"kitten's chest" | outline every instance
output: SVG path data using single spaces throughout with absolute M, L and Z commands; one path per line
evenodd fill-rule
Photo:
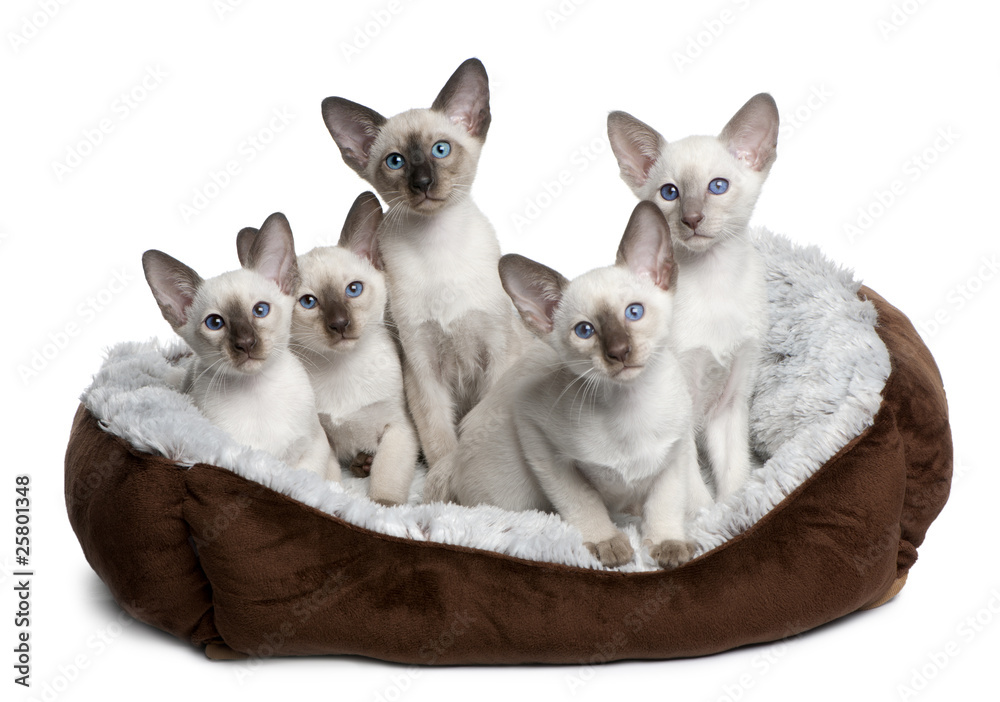
M 510 305 L 500 283 L 497 267 L 500 253 L 498 243 L 491 227 L 483 215 L 476 211 L 437 217 L 410 232 L 398 231 L 384 240 L 382 252 L 390 287 L 390 304 L 394 320 L 401 325 L 413 327 L 432 320 L 446 329 L 456 320 L 472 311 L 500 314 Z
M 705 358 L 700 363 L 726 368 L 731 365 L 733 354 L 749 342 L 756 342 L 764 336 L 766 322 L 766 290 L 762 263 L 753 247 L 748 246 L 722 253 L 714 260 L 703 260 L 680 265 L 673 308 L 672 345 L 680 356 Z
M 209 420 L 232 435 L 238 442 L 283 457 L 294 451 L 298 441 L 309 433 L 312 423 L 316 421 L 312 392 L 304 370 L 289 362 L 279 373 L 272 369 L 256 376 L 219 379 L 198 383 L 191 391 L 196 404 Z
M 384 339 L 374 337 L 375 330 L 366 330 L 368 344 L 353 349 L 347 353 L 326 358 L 311 358 L 306 364 L 315 391 L 317 412 L 328 414 L 334 422 L 348 418 L 360 409 L 375 403 L 402 397 L 402 380 L 400 367 L 393 343 L 386 334 Z

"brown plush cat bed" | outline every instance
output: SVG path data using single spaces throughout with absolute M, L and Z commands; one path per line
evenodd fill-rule
M 199 434 L 170 435 L 170 412 L 197 412 L 169 387 L 170 357 L 182 351 L 135 344 L 113 351 L 108 361 L 120 382 L 110 389 L 106 368 L 97 377 L 74 421 L 66 458 L 65 491 L 70 520 L 88 560 L 126 612 L 205 649 L 211 658 L 282 655 L 357 654 L 398 662 L 435 664 L 572 663 L 694 656 L 786 637 L 884 602 L 900 591 L 929 525 L 948 499 L 952 453 L 945 395 L 935 363 L 905 315 L 811 251 L 769 239 L 758 242 L 769 264 L 769 292 L 775 309 L 762 382 L 755 398 L 754 441 L 762 462 L 738 504 L 722 504 L 695 525 L 699 556 L 674 571 L 651 570 L 640 562 L 620 572 L 599 569 L 574 533 L 555 516 L 527 513 L 523 525 L 514 514 L 483 507 L 464 525 L 472 510 L 452 505 L 377 507 L 361 495 L 316 484 L 254 452 L 227 445 L 204 461 L 184 459 L 224 440 L 202 425 Z M 871 393 L 850 366 L 833 374 L 802 330 L 825 330 L 831 354 L 853 345 L 860 334 L 836 331 L 839 318 L 847 316 L 873 332 L 874 345 L 855 348 L 858 367 L 886 362 Z M 826 441 L 827 428 L 811 437 L 811 429 L 840 414 L 863 417 L 859 426 Z M 793 479 L 780 462 L 808 464 L 813 448 L 822 459 Z M 822 383 L 843 399 L 832 404 L 812 387 Z M 763 515 L 746 517 L 742 506 L 759 502 Z M 806 448 L 786 456 L 797 440 Z

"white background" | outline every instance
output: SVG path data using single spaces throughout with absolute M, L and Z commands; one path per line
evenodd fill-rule
M 991 697 L 1000 642 L 1000 570 L 995 561 L 997 342 L 998 279 L 996 193 L 1000 8 L 993 2 L 873 0 L 807 4 L 788 1 L 490 3 L 368 0 L 349 3 L 182 2 L 162 3 L 7 0 L 1 15 L 0 256 L 3 286 L 3 478 L 0 482 L 1 611 L 13 613 L 14 474 L 31 474 L 33 509 L 32 689 L 28 694 L 12 682 L 14 626 L 6 613 L 0 640 L 3 699 L 272 699 L 303 696 L 350 700 L 405 699 L 603 699 L 649 692 L 658 698 L 692 700 L 953 700 Z M 351 201 L 367 186 L 343 163 L 320 117 L 320 100 L 329 95 L 345 96 L 388 115 L 430 103 L 455 68 L 469 55 L 482 58 L 491 77 L 493 119 L 473 194 L 498 231 L 503 249 L 535 257 L 571 276 L 611 260 L 634 200 L 620 178 L 604 132 L 607 111 L 621 108 L 656 126 L 668 139 L 718 131 L 746 99 L 763 90 L 775 95 L 783 120 L 778 159 L 756 210 L 755 222 L 823 250 L 911 316 L 937 358 L 949 392 L 958 470 L 950 502 L 931 529 L 903 594 L 883 609 L 850 617 L 784 644 L 755 647 L 695 660 L 556 667 L 422 669 L 347 658 L 271 660 L 254 667 L 210 662 L 189 645 L 141 624 L 120 625 L 120 612 L 84 558 L 67 521 L 62 493 L 62 456 L 77 400 L 110 344 L 169 334 L 141 275 L 140 254 L 148 248 L 161 248 L 209 276 L 235 267 L 234 234 L 279 209 L 288 215 L 301 250 L 336 237 Z M 208 186 L 230 160 L 240 169 L 221 189 Z M 187 219 L 180 210 L 207 189 L 214 197 Z M 545 188 L 564 170 L 572 181 L 553 197 Z M 81 163 L 59 176 L 72 150 L 83 154 Z M 978 631 L 963 623 L 970 616 L 983 622 Z

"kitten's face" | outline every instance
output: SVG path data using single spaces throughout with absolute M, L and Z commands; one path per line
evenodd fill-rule
M 663 146 L 645 184 L 635 191 L 640 198 L 654 202 L 666 217 L 676 244 L 693 252 L 701 252 L 727 237 L 740 236 L 747 228 L 766 175 L 748 169 L 735 159 L 716 137 L 692 136 Z
M 759 94 L 747 102 L 733 117 L 718 137 L 692 136 L 670 144 L 653 128 L 624 112 L 612 112 L 608 119 L 609 138 L 624 180 L 639 198 L 655 203 L 667 218 L 675 245 L 682 251 L 700 253 L 729 238 L 742 236 L 748 225 L 763 184 L 776 155 L 778 115 L 774 101 L 768 94 Z
M 206 366 L 211 366 L 214 373 L 254 374 L 261 371 L 273 354 L 282 352 L 287 346 L 292 315 L 292 299 L 280 291 L 277 284 L 252 271 L 238 270 L 204 281 L 198 288 L 193 301 L 186 311 L 188 319 L 183 326 L 175 328 Z
M 429 216 L 468 193 L 474 178 L 481 148 L 490 123 L 488 78 L 484 67 L 477 59 L 469 59 L 458 68 L 439 93 L 431 108 L 410 110 L 387 119 L 374 110 L 340 97 L 326 98 L 322 106 L 324 120 L 346 163 L 376 188 L 391 210 L 401 206 L 414 213 Z
M 348 351 L 356 345 L 368 325 L 382 323 L 386 300 L 385 278 L 369 261 L 342 247 L 322 247 L 314 249 L 298 258 L 300 283 L 294 308 L 292 327 L 292 342 L 317 353 Z
M 363 174 L 391 208 L 402 204 L 419 214 L 431 214 L 445 206 L 450 199 L 456 199 L 468 192 L 475 175 L 482 143 L 469 136 L 463 128 L 453 123 L 442 113 L 428 109 L 415 109 L 392 117 L 385 123 L 371 147 L 369 162 Z
M 622 266 L 613 266 L 588 272 L 569 283 L 555 312 L 552 332 L 545 339 L 558 353 L 566 368 L 577 375 L 625 383 L 636 380 L 652 357 L 666 342 L 672 310 L 672 295 L 657 287 L 647 278 L 641 278 Z

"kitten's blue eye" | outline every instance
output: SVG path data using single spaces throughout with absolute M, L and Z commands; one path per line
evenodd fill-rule
M 626 318 L 632 321 L 640 320 L 644 313 L 644 308 L 642 304 L 638 303 L 633 303 L 627 307 L 625 314 Z
M 306 309 L 313 309 L 317 304 L 317 299 L 312 295 L 307 294 L 303 296 L 299 299 L 299 302 L 302 307 Z
M 216 314 L 212 314 L 205 318 L 205 324 L 207 328 L 211 330 L 216 331 L 220 329 L 224 326 L 224 320 L 220 315 Z
M 594 335 L 595 331 L 593 325 L 588 322 L 581 322 L 576 325 L 574 330 L 577 336 L 583 339 L 588 339 Z
M 439 158 L 443 158 L 449 155 L 451 148 L 450 143 L 446 141 L 439 141 L 433 145 L 431 152 L 434 157 Z
M 709 191 L 715 194 L 724 194 L 728 189 L 729 185 L 729 181 L 723 178 L 716 178 L 709 183 Z
M 267 316 L 270 310 L 269 304 L 265 302 L 259 302 L 254 305 L 252 309 L 252 313 L 254 317 L 261 318 Z
M 363 290 L 363 284 L 359 281 L 354 281 L 347 286 L 346 291 L 347 296 L 353 298 L 360 296 Z
M 397 153 L 392 153 L 387 157 L 385 162 L 388 167 L 393 170 L 397 170 L 403 167 L 405 160 L 401 154 Z
M 669 183 L 662 186 L 660 190 L 661 197 L 665 200 L 670 201 L 676 200 L 680 193 L 678 189 L 673 183 Z

